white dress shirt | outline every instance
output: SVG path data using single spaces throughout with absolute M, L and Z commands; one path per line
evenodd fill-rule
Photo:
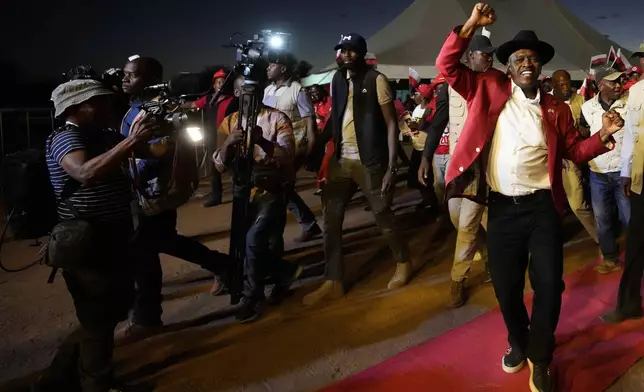
M 523 196 L 533 193 L 538 190 L 551 188 L 548 169 L 548 155 L 546 139 L 542 124 L 542 115 L 540 103 L 541 95 L 539 90 L 535 99 L 528 99 L 520 88 L 512 81 L 512 94 L 499 116 L 493 136 L 489 156 L 487 171 L 487 181 L 492 191 L 508 196 Z
M 621 159 L 621 172 L 620 176 L 630 178 L 632 174 L 632 163 L 635 144 L 638 140 L 640 135 L 644 135 L 644 79 L 630 87 L 630 91 L 627 104 L 627 109 L 624 120 L 625 120 L 624 133 L 622 143 L 620 161 Z

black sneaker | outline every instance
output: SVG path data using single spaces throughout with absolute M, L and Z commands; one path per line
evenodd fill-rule
M 322 234 L 322 231 L 318 224 L 316 223 L 312 228 L 307 231 L 303 231 L 302 234 L 294 239 L 294 242 L 299 243 L 307 242 L 313 240 Z
M 514 349 L 511 345 L 507 350 L 505 354 L 502 359 L 502 365 L 503 371 L 509 374 L 513 374 L 518 372 L 524 367 L 526 359 L 524 354 L 520 350 Z
M 221 198 L 210 198 L 210 199 L 203 203 L 203 207 L 206 208 L 208 208 L 220 205 L 222 204 L 222 202 Z
M 301 266 L 297 265 L 294 265 L 293 272 L 284 280 L 275 284 L 269 295 L 267 299 L 267 304 L 272 306 L 280 304 L 291 292 L 291 287 L 295 281 L 299 278 L 303 270 Z
M 265 299 L 253 299 L 245 297 L 241 301 L 242 304 L 236 315 L 237 320 L 242 323 L 249 323 L 254 321 L 260 317 L 264 310 L 265 304 Z
M 554 378 L 550 371 L 549 364 L 534 364 L 530 361 L 528 361 L 531 374 L 529 384 L 531 392 L 554 392 Z

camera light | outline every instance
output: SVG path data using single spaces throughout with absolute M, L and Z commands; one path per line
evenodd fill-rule
M 281 49 L 284 45 L 284 39 L 281 37 L 277 35 L 270 37 L 269 45 L 274 49 Z
M 194 142 L 198 142 L 202 140 L 203 140 L 203 133 L 200 127 L 197 127 L 193 126 L 191 127 L 187 127 L 186 130 L 187 133 L 189 138 Z

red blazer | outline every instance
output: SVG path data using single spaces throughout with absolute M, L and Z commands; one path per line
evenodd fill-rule
M 458 197 L 465 197 L 481 203 L 486 203 L 488 191 L 485 167 L 487 163 L 490 143 L 500 114 L 505 104 L 511 96 L 511 82 L 507 75 L 496 69 L 492 68 L 482 73 L 473 72 L 460 61 L 470 41 L 458 36 L 459 27 L 450 34 L 443 46 L 436 61 L 437 68 L 452 88 L 467 100 L 468 115 L 451 159 L 446 176 L 447 189 L 445 198 Z M 562 182 L 562 158 L 578 163 L 586 162 L 597 156 L 610 150 L 601 140 L 598 133 L 585 140 L 580 138 L 574 125 L 571 112 L 567 104 L 548 94 L 541 94 L 542 119 L 548 148 L 548 167 L 552 193 L 555 204 L 561 214 L 564 210 L 565 195 Z

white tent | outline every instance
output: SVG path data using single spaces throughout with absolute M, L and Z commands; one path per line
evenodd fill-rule
M 450 30 L 467 19 L 477 0 L 417 0 L 394 20 L 368 39 L 369 51 L 375 54 L 379 63 L 378 70 L 392 79 L 408 79 L 410 67 L 414 68 L 422 78 L 434 78 L 437 74 L 435 60 Z M 587 25 L 555 0 L 489 0 L 488 2 L 495 10 L 499 20 L 490 28 L 492 44 L 497 45 L 512 39 L 519 30 L 534 30 L 540 38 L 554 46 L 556 51 L 556 57 L 544 68 L 544 74 L 550 74 L 557 69 L 564 69 L 571 73 L 573 79 L 581 80 L 585 77 L 592 56 L 609 52 L 611 45 L 617 49 L 618 45 Z M 333 65 L 316 74 L 310 76 L 303 81 L 305 85 L 329 83 L 334 72 Z M 630 52 L 622 50 L 629 56 Z

